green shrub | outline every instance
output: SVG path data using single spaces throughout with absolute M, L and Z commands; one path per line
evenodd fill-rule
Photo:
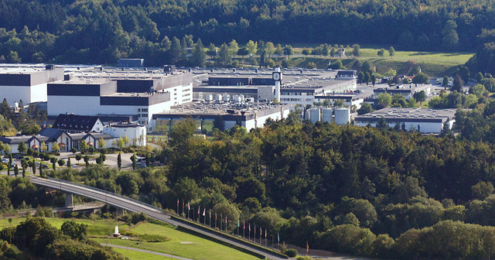
M 284 252 L 287 256 L 292 257 L 296 257 L 297 255 L 297 251 L 298 250 L 294 249 L 290 248 L 292 249 L 288 249 Z

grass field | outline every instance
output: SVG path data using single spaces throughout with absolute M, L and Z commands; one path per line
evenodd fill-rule
M 378 56 L 377 51 L 378 53 L 379 48 L 361 48 L 361 55 L 358 59 L 362 62 L 369 61 L 377 66 L 377 72 L 382 74 L 386 72 L 390 69 L 394 69 L 399 73 L 407 73 L 403 71 L 408 66 L 407 62 L 412 62 L 421 67 L 422 71 L 431 76 L 438 76 L 451 75 L 456 67 L 464 64 L 475 54 L 471 53 L 452 53 L 432 52 L 410 51 L 396 51 L 394 56 L 390 57 L 387 48 L 383 57 Z M 306 67 L 308 62 L 314 62 L 320 69 L 328 67 L 328 62 L 336 59 L 327 57 L 310 55 L 306 57 L 301 57 L 300 55 L 293 58 L 293 66 L 300 67 Z M 344 66 L 348 65 L 354 60 L 350 57 L 341 59 Z M 296 48 L 294 53 L 299 54 L 302 52 L 302 48 Z M 351 49 L 347 49 L 348 56 L 350 55 Z
M 177 259 L 169 258 L 165 257 L 147 253 L 139 252 L 131 250 L 124 249 L 118 248 L 111 248 L 115 251 L 125 256 L 130 260 L 175 260 Z
M 234 249 L 194 235 L 184 232 L 178 230 L 174 227 L 147 223 L 142 223 L 129 229 L 134 233 L 142 235 L 144 234 L 166 236 L 172 240 L 165 242 L 139 242 L 127 240 L 107 238 L 93 238 L 97 242 L 137 248 L 195 259 L 230 260 L 259 259 L 253 256 Z M 88 225 L 88 236 L 106 236 L 113 233 L 115 225 L 118 225 L 120 230 L 129 230 L 127 225 L 111 220 L 97 220 L 94 225 L 91 220 L 73 219 L 78 223 L 83 223 Z M 164 259 L 163 257 L 129 250 L 117 249 L 113 249 L 132 259 Z M 45 218 L 54 227 L 60 228 L 67 219 L 51 218 Z M 10 226 L 8 219 L 0 219 L 0 229 Z M 26 218 L 14 218 L 12 222 L 12 226 L 16 226 Z M 181 244 L 181 242 L 192 242 L 192 244 Z

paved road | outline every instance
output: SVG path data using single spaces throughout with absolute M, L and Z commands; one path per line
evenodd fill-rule
M 149 217 L 168 223 L 175 226 L 180 226 L 184 228 L 201 234 L 209 237 L 232 245 L 264 256 L 269 259 L 279 260 L 286 259 L 276 255 L 268 253 L 251 246 L 218 235 L 212 232 L 198 228 L 196 226 L 181 222 L 171 219 L 171 216 L 166 214 L 161 210 L 150 205 L 98 189 L 69 182 L 60 181 L 56 179 L 47 179 L 31 176 L 31 182 L 38 185 L 89 198 L 109 204 L 115 207 L 127 210 L 133 212 L 143 212 Z
M 193 260 L 191 259 L 185 258 L 167 254 L 157 252 L 146 250 L 129 247 L 115 245 L 109 244 L 101 243 L 101 245 L 111 247 L 123 249 L 136 251 L 139 252 L 147 253 L 165 257 L 183 260 Z

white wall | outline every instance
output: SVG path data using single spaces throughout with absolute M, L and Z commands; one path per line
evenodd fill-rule
M 47 110 L 48 115 L 53 116 L 57 116 L 60 114 L 73 113 L 76 115 L 95 115 L 101 113 L 100 102 L 100 97 L 98 96 L 49 96 L 48 95 Z
M 47 100 L 47 84 L 45 83 L 41 84 L 39 84 L 37 85 L 31 86 L 30 96 L 30 100 L 29 103 L 36 102 L 46 102 Z M 23 100 L 24 104 L 27 104 L 25 100 Z
M 114 127 L 108 126 L 103 129 L 103 134 L 108 134 L 112 136 L 117 139 L 121 137 L 127 136 L 130 140 L 130 144 L 132 144 L 132 141 L 135 137 L 137 140 L 137 145 L 146 146 L 147 132 L 146 127 L 142 126 L 136 127 Z M 139 141 L 139 139 L 142 134 L 143 140 L 142 144 Z
M 14 102 L 19 102 L 22 98 L 24 105 L 25 105 L 29 104 L 31 100 L 31 95 L 30 90 L 31 88 L 27 86 L 0 86 L 0 102 L 2 102 L 4 98 L 6 98 L 8 103 L 10 106 L 14 106 Z
M 439 122 L 406 122 L 405 124 L 405 128 L 408 132 L 412 127 L 416 132 L 418 128 L 418 124 L 420 127 L 420 132 L 423 133 L 439 133 L 442 131 L 443 127 L 443 123 Z M 358 126 L 364 127 L 368 125 L 368 123 L 366 122 L 361 122 L 357 121 L 354 123 Z M 393 127 L 397 124 L 395 122 L 393 123 L 389 123 L 389 127 Z M 453 120 L 452 119 L 449 123 L 450 127 L 451 128 L 453 124 Z M 376 127 L 376 123 L 369 124 L 373 127 Z M 402 128 L 402 123 L 400 123 L 400 124 Z

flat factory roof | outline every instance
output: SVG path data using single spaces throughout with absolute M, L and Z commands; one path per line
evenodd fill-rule
M 359 116 L 354 119 L 357 121 L 378 121 L 382 117 L 389 121 L 427 121 L 444 122 L 455 118 L 456 109 L 438 109 L 416 108 L 398 108 L 389 107 L 379 110 L 363 115 Z

